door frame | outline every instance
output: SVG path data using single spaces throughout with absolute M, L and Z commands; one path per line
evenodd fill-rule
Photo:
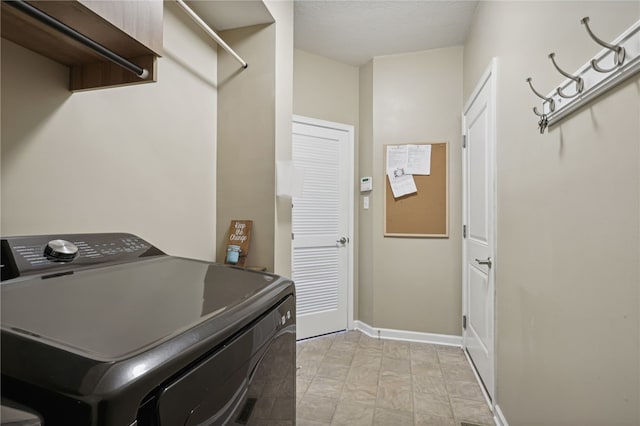
M 492 137 L 490 151 L 493 167 L 490 172 L 491 180 L 490 189 L 493 193 L 493 203 L 488 207 L 492 209 L 492 236 L 493 244 L 491 256 L 493 264 L 491 269 L 493 274 L 493 317 L 491 323 L 493 335 L 493 364 L 492 368 L 493 376 L 493 388 L 488 390 L 490 395 L 481 387 L 486 399 L 494 412 L 497 398 L 497 336 L 496 332 L 497 318 L 497 300 L 496 293 L 497 283 L 496 276 L 498 261 L 497 230 L 497 127 L 497 58 L 493 57 L 464 105 L 462 116 L 462 135 L 466 138 L 466 127 L 465 116 L 487 82 L 491 81 L 490 102 L 490 133 Z M 468 254 L 464 235 L 462 245 L 462 309 L 463 317 L 468 315 L 468 283 L 466 271 L 467 258 Z M 466 219 L 468 214 L 466 181 L 468 172 L 466 159 L 467 153 L 463 151 L 462 160 L 462 226 L 466 225 Z M 462 329 L 462 343 L 467 357 L 469 357 L 466 350 L 466 328 Z
M 354 154 L 355 153 L 354 126 L 346 124 L 328 121 L 294 114 L 292 117 L 292 123 L 297 123 L 332 129 L 346 132 L 349 145 L 348 150 L 347 166 L 348 168 L 347 173 L 350 180 L 348 194 L 348 236 L 349 242 L 346 247 L 348 258 L 347 262 L 348 266 L 347 277 L 347 329 L 351 331 L 354 327 L 354 252 L 355 239 L 354 237 L 355 229 L 354 213 L 355 207 L 354 203 L 355 199 L 354 192 L 356 188 L 354 187 L 355 177 Z M 293 248 L 290 255 L 293 256 Z

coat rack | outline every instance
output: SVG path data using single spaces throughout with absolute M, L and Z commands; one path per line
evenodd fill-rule
M 595 36 L 589 25 L 589 17 L 584 17 L 580 22 L 584 25 L 588 34 L 596 43 L 604 48 L 589 61 L 573 73 L 566 72 L 557 64 L 554 52 L 548 55 L 553 65 L 559 73 L 567 78 L 555 90 L 545 96 L 539 93 L 534 87 L 530 76 L 526 80 L 534 94 L 542 100 L 542 108 L 533 107 L 533 112 L 539 119 L 538 123 L 540 134 L 544 133 L 545 129 L 556 124 L 572 112 L 593 99 L 623 82 L 640 71 L 640 20 L 635 23 L 610 44 Z

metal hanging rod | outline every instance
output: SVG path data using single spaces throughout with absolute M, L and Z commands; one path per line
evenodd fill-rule
M 179 6 L 213 39 L 226 51 L 235 59 L 246 69 L 248 65 L 223 39 L 215 32 L 182 0 L 176 0 Z
M 6 3 L 26 14 L 51 27 L 86 46 L 110 61 L 133 73 L 142 79 L 146 79 L 149 75 L 149 71 L 137 65 L 103 46 L 60 21 L 54 18 L 22 0 L 13 0 L 11 1 L 6 1 Z

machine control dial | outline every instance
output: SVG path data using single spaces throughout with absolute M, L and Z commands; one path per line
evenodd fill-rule
M 53 260 L 64 262 L 68 262 L 73 260 L 78 254 L 79 249 L 76 245 L 70 242 L 65 240 L 58 239 L 56 240 L 52 240 L 48 242 L 44 250 L 45 256 Z

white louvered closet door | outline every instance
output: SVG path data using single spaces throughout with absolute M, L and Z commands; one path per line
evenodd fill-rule
M 293 198 L 292 229 L 293 234 L 292 249 L 292 277 L 296 285 L 297 310 L 297 338 L 301 339 L 340 330 L 347 329 L 347 305 L 349 278 L 349 219 L 351 180 L 349 173 L 351 169 L 350 140 L 349 132 L 342 130 L 293 121 L 292 156 L 295 167 L 304 170 L 304 190 L 302 196 Z

